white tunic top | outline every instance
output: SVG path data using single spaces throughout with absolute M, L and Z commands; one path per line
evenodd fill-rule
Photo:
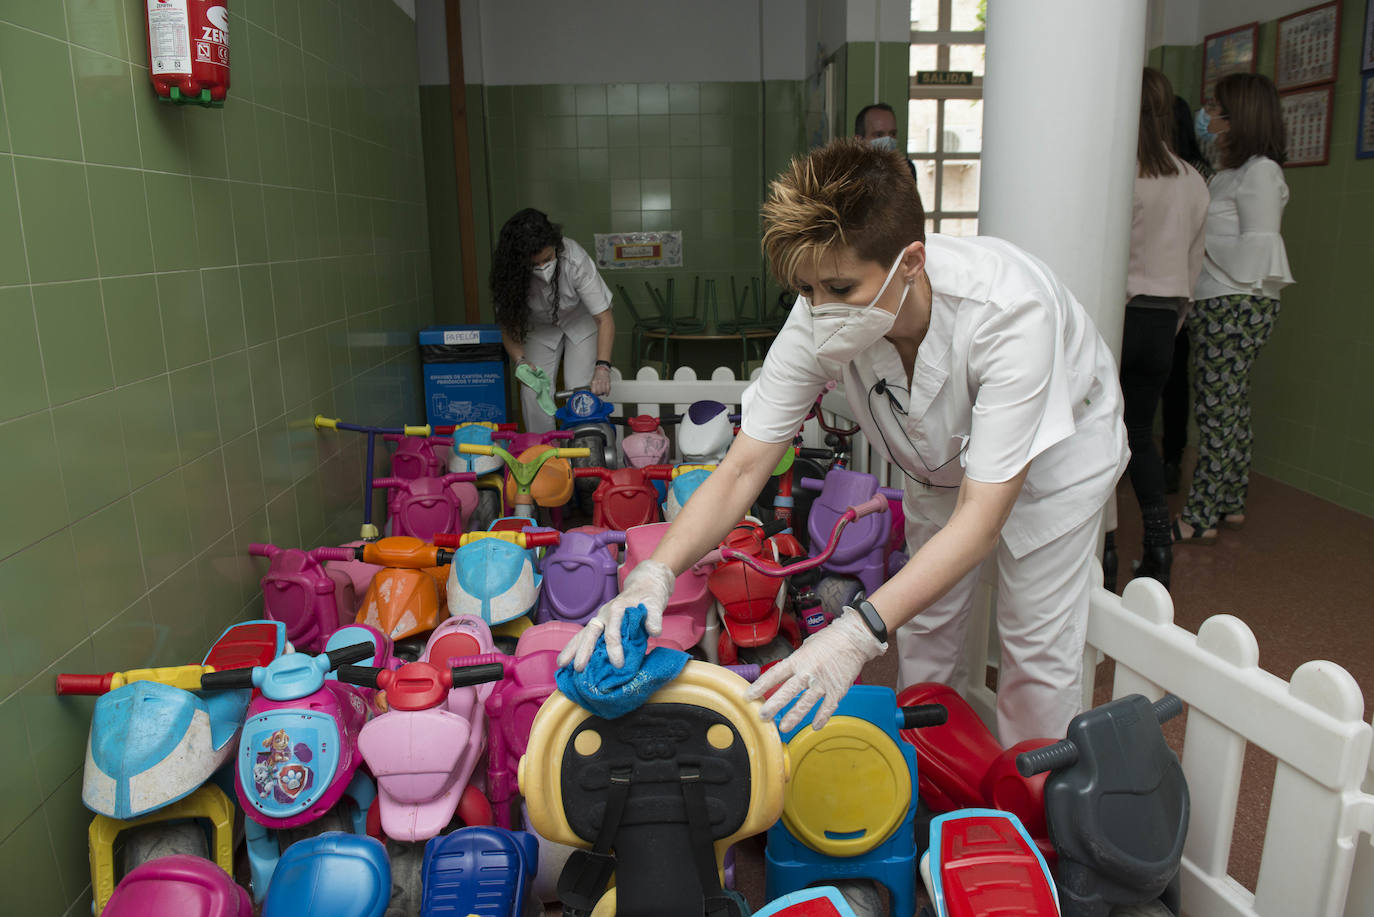
M 555 297 L 550 283 L 536 275 L 532 277 L 527 300 L 530 313 L 528 336 L 553 346 L 560 335 L 566 335 L 570 342 L 578 343 L 596 334 L 596 325 L 591 316 L 605 311 L 611 306 L 612 294 L 597 270 L 594 260 L 575 240 L 565 237 L 559 259 L 557 302 L 557 323 L 553 322 Z
M 763 371 L 742 396 L 742 431 L 759 441 L 777 443 L 792 437 L 827 380 L 838 380 L 869 444 L 907 473 L 905 508 L 941 525 L 949 519 L 963 476 L 991 484 L 1009 480 L 1030 463 L 1028 477 L 1001 535 L 1017 559 L 1078 526 L 1100 510 L 1125 467 L 1128 457 L 1117 366 L 1084 309 L 1042 263 L 1006 241 L 987 237 L 965 238 L 929 235 L 926 269 L 933 291 L 930 326 L 918 350 L 909 389 L 897 349 L 884 338 L 846 366 L 825 362 L 815 355 L 808 300 L 800 297 L 767 356 Z
M 1238 168 L 1219 171 L 1208 186 L 1211 194 L 1205 226 L 1206 248 L 1203 269 L 1194 292 L 1197 300 L 1230 295 L 1254 295 L 1277 299 L 1282 288 L 1293 282 L 1280 229 L 1281 215 L 1290 195 L 1280 165 L 1268 157 L 1254 156 Z

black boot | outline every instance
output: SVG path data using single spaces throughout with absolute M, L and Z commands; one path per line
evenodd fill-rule
M 1106 534 L 1102 563 L 1104 574 L 1104 586 L 1108 591 L 1115 592 L 1117 585 L 1118 557 L 1113 530 Z
M 1169 513 L 1167 505 L 1142 507 L 1143 537 L 1143 547 L 1142 560 L 1132 568 L 1135 576 L 1154 578 L 1167 588 L 1170 584 L 1170 572 L 1172 560 L 1172 536 L 1169 523 Z

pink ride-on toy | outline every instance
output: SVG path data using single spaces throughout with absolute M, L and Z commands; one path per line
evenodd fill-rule
M 443 473 L 445 459 L 436 451 L 435 446 L 444 446 L 451 442 L 450 437 L 436 436 L 405 436 L 393 433 L 382 434 L 385 441 L 395 444 L 396 448 L 391 457 L 391 476 L 407 479 L 416 479 L 426 477 L 435 477 Z
M 339 679 L 352 684 L 385 690 L 389 710 L 365 724 L 358 739 L 359 749 L 378 783 L 381 830 L 390 838 L 406 842 L 424 841 L 445 831 L 463 799 L 467 810 L 465 821 L 482 821 L 490 811 L 480 793 L 468 783 L 485 743 L 485 723 L 475 685 L 500 679 L 505 672 L 500 665 L 465 665 L 454 667 L 419 661 L 391 670 L 359 666 L 341 666 Z
M 479 496 L 475 482 L 478 476 L 471 472 L 460 472 L 414 479 L 391 477 L 373 480 L 374 488 L 388 488 L 388 511 L 391 535 L 408 535 L 430 542 L 436 533 L 462 534 L 469 519 L 477 507 Z
M 260 582 L 263 595 L 265 618 L 285 623 L 287 640 L 299 651 L 321 652 L 330 635 L 355 617 L 358 595 L 353 581 L 347 573 L 324 565 L 317 549 L 310 551 L 281 548 L 273 544 L 251 543 L 248 548 L 250 555 L 269 558 L 270 566 Z
M 119 884 L 100 913 L 104 917 L 149 917 L 153 915 L 177 915 L 181 917 L 252 917 L 252 901 L 246 890 L 239 886 L 215 863 L 199 857 L 178 854 L 158 858 L 136 867 Z
M 661 643 L 685 651 L 698 646 L 707 661 L 718 662 L 719 620 L 711 611 L 713 600 L 708 588 L 711 566 L 698 565 L 689 568 L 677 577 L 675 587 L 664 615 L 662 632 L 659 638 Z M 668 522 L 633 527 L 626 532 L 625 560 L 619 571 L 619 580 L 622 588 L 626 577 L 640 561 L 649 557 L 670 526 Z

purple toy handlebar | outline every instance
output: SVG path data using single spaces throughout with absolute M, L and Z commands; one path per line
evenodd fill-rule
M 795 563 L 781 566 L 773 564 L 731 548 L 712 550 L 696 566 L 722 561 L 739 560 L 757 572 L 774 577 L 786 577 L 813 569 L 823 564 L 834 553 L 843 529 L 854 520 L 873 513 L 888 511 L 887 498 L 881 493 L 858 505 L 847 508 L 835 523 L 825 548 L 817 555 Z
M 819 492 L 824 488 L 824 480 L 808 477 L 803 477 L 798 483 L 799 486 L 807 490 Z M 877 494 L 887 499 L 901 500 L 904 492 L 900 489 L 887 487 L 877 487 Z

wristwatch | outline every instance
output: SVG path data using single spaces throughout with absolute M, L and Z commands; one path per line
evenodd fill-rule
M 600 367 L 604 367 L 608 369 L 613 368 L 613 364 L 609 361 L 605 360 L 599 360 L 599 359 L 595 361 L 595 366 Z
M 862 599 L 853 607 L 863 622 L 872 633 L 879 643 L 888 643 L 888 631 L 886 625 L 876 609 L 868 600 Z

